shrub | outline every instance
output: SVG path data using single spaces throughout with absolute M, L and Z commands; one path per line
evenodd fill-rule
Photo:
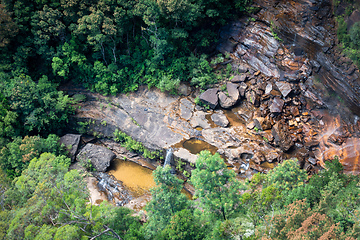
M 305 170 L 301 169 L 300 168 L 297 162 L 297 159 L 289 159 L 291 160 L 286 160 L 275 168 L 269 172 L 268 178 L 268 182 L 273 184 L 278 188 L 281 190 L 285 190 L 288 191 L 296 187 L 298 187 L 304 184 L 304 182 L 307 178 L 307 174 L 306 174 Z
M 353 48 L 360 49 L 360 22 L 356 22 L 350 29 L 350 33 L 351 45 Z
M 158 151 L 151 151 L 145 148 L 145 146 L 140 142 L 138 142 L 131 137 L 127 135 L 127 134 L 116 129 L 114 133 L 115 138 L 115 142 L 116 141 L 120 142 L 122 146 L 126 148 L 127 150 L 136 152 L 142 154 L 146 158 L 154 159 L 160 156 L 160 152 Z

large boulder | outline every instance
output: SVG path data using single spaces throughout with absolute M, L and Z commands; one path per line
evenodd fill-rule
M 217 125 L 221 127 L 227 127 L 229 123 L 229 121 L 226 116 L 226 115 L 221 112 L 217 113 L 215 113 L 211 115 L 211 118 L 213 122 Z
M 82 135 L 74 134 L 66 134 L 60 138 L 59 143 L 64 145 L 65 148 L 69 157 L 71 158 L 72 162 L 75 160 L 76 153 L 77 153 L 81 136 Z
M 284 97 L 286 97 L 292 90 L 291 85 L 289 83 L 285 82 L 277 82 L 275 83 L 279 90 L 283 96 Z
M 266 86 L 265 90 L 265 94 L 267 95 L 271 94 L 270 93 L 273 89 L 273 87 L 271 83 L 268 83 Z
M 226 86 L 227 88 L 227 93 L 226 95 L 223 91 L 218 94 L 221 107 L 226 108 L 230 108 L 234 106 L 238 101 L 240 97 L 239 91 L 238 89 L 239 85 L 234 83 L 228 82 Z
M 227 86 L 227 91 L 229 95 L 229 97 L 237 101 L 239 98 L 239 93 L 238 89 L 239 85 L 238 84 L 234 84 L 234 83 L 229 82 L 225 85 Z
M 238 75 L 234 76 L 231 80 L 232 83 L 236 83 L 245 82 L 247 80 L 247 76 L 244 74 L 240 75 Z
M 238 88 L 240 96 L 243 97 L 245 97 L 245 95 L 247 88 L 247 84 L 243 82 L 241 82 L 239 88 Z
M 91 163 L 96 170 L 100 172 L 105 172 L 110 165 L 110 163 L 116 156 L 114 153 L 105 147 L 88 143 L 80 152 L 77 157 L 77 160 L 86 164 L 89 159 Z
M 195 128 L 200 127 L 204 129 L 210 128 L 211 127 L 207 119 L 206 118 L 206 113 L 202 111 L 196 111 L 195 113 L 194 111 L 192 118 L 191 116 L 190 123 L 191 127 Z
M 289 128 L 288 124 L 283 120 L 281 120 L 274 125 L 271 131 L 274 138 L 274 140 L 277 146 L 278 146 L 285 152 L 289 150 L 294 144 L 290 135 Z
M 253 89 L 252 91 L 246 92 L 246 95 L 245 96 L 248 102 L 252 104 L 256 107 L 259 107 L 260 105 L 260 97 Z
M 279 97 L 275 97 L 272 101 L 269 108 L 270 108 L 270 112 L 273 113 L 281 113 L 284 105 L 284 100 L 280 99 Z
M 229 96 L 228 96 L 223 92 L 219 92 L 219 95 L 218 93 L 220 105 L 223 108 L 230 108 L 232 107 L 237 103 L 238 99 L 234 99 Z
M 210 108 L 215 109 L 218 104 L 218 89 L 216 88 L 211 88 L 202 93 L 199 97 L 199 98 L 204 104 L 209 105 Z

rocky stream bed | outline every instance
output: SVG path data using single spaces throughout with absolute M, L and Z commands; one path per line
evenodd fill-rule
M 107 170 L 113 158 L 127 158 L 151 169 L 160 164 L 149 161 L 126 151 L 112 140 L 114 131 L 118 129 L 145 145 L 148 149 L 161 150 L 173 148 L 175 157 L 186 163 L 183 169 L 190 171 L 199 151 L 205 149 L 221 154 L 229 166 L 235 170 L 240 178 L 249 177 L 255 172 L 266 172 L 283 160 L 294 157 L 298 159 L 299 165 L 310 173 L 318 170 L 324 166 L 324 161 L 333 159 L 336 154 L 344 166 L 346 172 L 356 174 L 360 173 L 360 123 L 358 119 L 360 108 L 359 70 L 338 50 L 330 1 L 312 0 L 292 1 L 256 0 L 259 11 L 250 18 L 242 18 L 227 25 L 220 31 L 220 42 L 216 50 L 229 56 L 225 63 L 230 64 L 236 74 L 227 81 L 202 92 L 182 83 L 176 96 L 143 86 L 133 93 L 107 97 L 78 88 L 66 89 L 70 95 L 80 93 L 86 95 L 86 100 L 80 104 L 73 121 L 74 129 L 78 129 L 76 123 L 80 121 L 85 123 L 87 133 L 96 136 L 104 148 L 99 152 L 103 157 L 105 149 L 114 153 L 97 166 L 98 159 L 91 160 L 98 171 L 103 172 Z M 118 205 L 123 205 L 130 201 L 131 197 L 119 196 Z M 206 107 L 194 104 L 197 96 Z M 89 148 L 85 141 L 79 155 Z M 121 189 L 114 182 L 112 188 Z M 222 90 L 221 84 L 226 84 L 226 90 Z M 98 177 L 99 181 L 104 177 Z

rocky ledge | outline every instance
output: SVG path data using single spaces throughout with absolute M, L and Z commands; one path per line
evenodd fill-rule
M 330 5 L 328 1 L 280 1 L 256 1 L 260 8 L 253 21 L 242 19 L 223 28 L 220 34 L 221 41 L 217 49 L 230 57 L 229 61 L 235 74 L 225 83 L 225 91 L 220 85 L 207 90 L 201 94 L 185 84 L 181 85 L 183 96 L 175 96 L 142 86 L 137 92 L 113 97 L 106 97 L 85 91 L 88 100 L 80 104 L 75 117 L 77 121 L 83 121 L 91 133 L 99 137 L 113 137 L 114 129 L 119 129 L 151 149 L 167 149 L 173 146 L 175 155 L 190 163 L 194 163 L 197 151 L 207 144 L 215 148 L 237 171 L 241 172 L 241 165 L 249 163 L 250 167 L 248 171 L 266 171 L 271 164 L 295 156 L 299 161 L 300 166 L 310 171 L 316 170 L 320 164 L 338 154 L 347 172 L 360 172 L 358 150 L 351 154 L 351 149 L 358 149 L 360 126 L 351 112 L 359 113 L 358 69 L 351 64 L 342 64 L 347 60 L 336 47 Z M 210 109 L 194 105 L 196 96 Z M 184 143 L 190 139 L 196 139 L 197 145 L 185 147 Z M 338 113 L 340 115 L 337 126 L 334 122 Z M 342 101 L 333 100 L 335 93 Z

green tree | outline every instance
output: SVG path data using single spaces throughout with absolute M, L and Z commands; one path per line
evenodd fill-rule
M 297 162 L 297 159 L 289 159 L 291 160 L 286 160 L 275 168 L 269 172 L 267 182 L 270 184 L 274 184 L 275 187 L 282 191 L 289 191 L 294 188 L 297 187 L 304 185 L 304 181 L 307 179 L 307 175 L 305 170 L 301 169 Z
M 145 229 L 147 234 L 145 238 L 153 238 L 163 230 L 169 223 L 172 216 L 181 210 L 186 209 L 189 205 L 188 201 L 185 195 L 181 193 L 182 185 L 183 181 L 179 179 L 174 175 L 170 173 L 171 167 L 169 166 L 162 167 L 160 166 L 153 172 L 154 180 L 157 186 L 151 190 L 152 197 L 151 201 L 147 204 L 146 209 L 148 212 L 148 222 Z
M 17 137 L 13 141 L 6 144 L 0 151 L 0 165 L 3 170 L 8 174 L 8 177 L 13 178 L 21 175 L 22 171 L 26 169 L 31 160 L 36 157 L 39 157 L 41 153 L 48 152 L 58 154 L 62 151 L 58 143 L 59 138 L 55 135 L 50 135 L 45 139 L 38 136 L 27 136 L 23 138 Z
M 208 151 L 202 151 L 198 156 L 196 163 L 196 169 L 192 171 L 191 181 L 196 189 L 194 197 L 199 199 L 202 207 L 207 211 L 214 214 L 219 219 L 227 220 L 236 209 L 238 208 L 240 203 L 240 195 L 239 191 L 241 186 L 240 182 L 236 180 L 234 171 L 227 169 L 227 167 L 223 160 L 217 152 L 214 156 Z
M 9 13 L 6 9 L 5 5 L 1 4 L 0 5 L 0 47 L 4 47 L 8 45 L 10 43 L 10 39 L 15 36 L 18 32 L 18 28 L 16 24 L 12 19 L 10 14 Z
M 46 58 L 46 60 L 51 60 L 55 52 L 55 44 L 61 43 L 65 41 L 66 37 L 66 25 L 62 22 L 63 14 L 57 9 L 50 8 L 49 6 L 45 5 L 42 10 L 36 12 L 32 17 L 31 25 L 32 27 L 32 33 L 34 37 L 34 45 L 36 46 L 37 52 L 41 57 Z
M 250 191 L 245 192 L 242 196 L 242 202 L 245 209 L 246 207 L 247 216 L 251 221 L 254 227 L 255 228 L 261 225 L 268 225 L 269 223 L 265 220 L 265 216 L 270 213 L 273 213 L 281 207 L 281 204 L 279 204 L 279 200 L 281 200 L 281 193 L 272 183 L 270 186 L 264 187 L 258 185 L 257 188 L 251 187 Z M 258 177 L 260 175 L 256 174 L 253 177 L 253 179 Z
M 24 136 L 28 133 L 42 133 L 59 132 L 64 125 L 68 122 L 68 116 L 73 110 L 71 106 L 73 102 L 72 99 L 61 91 L 57 91 L 55 85 L 48 81 L 46 76 L 41 77 L 37 83 L 32 80 L 29 76 L 22 75 L 11 78 L 6 75 L 1 75 L 0 90 L 8 101 L 10 109 L 18 114 L 20 123 L 24 126 L 23 132 Z
M 350 35 L 351 43 L 353 48 L 360 49 L 360 22 L 356 22 L 350 29 L 349 33 Z
M 303 182 L 307 179 L 307 175 L 304 170 L 300 169 L 296 160 L 290 159 L 292 160 L 286 160 L 277 166 L 267 174 L 263 174 L 259 173 L 255 174 L 248 185 L 249 191 L 246 191 L 242 196 L 242 203 L 246 206 L 247 216 L 251 221 L 254 227 L 257 227 L 263 225 L 270 226 L 268 221 L 266 220 L 265 216 L 269 214 L 273 214 L 280 209 L 282 209 L 287 198 L 289 198 L 289 192 L 293 189 L 294 193 L 298 189 L 303 189 L 305 183 Z
M 18 135 L 18 130 L 16 125 L 16 121 L 18 116 L 16 112 L 11 111 L 6 98 L 0 92 L 0 147 L 4 144 L 4 140 L 5 139 L 1 140 L 3 138 L 10 138 Z
M 99 206 L 94 206 L 89 204 L 88 195 L 88 190 L 86 184 L 83 180 L 83 175 L 77 170 L 68 171 L 71 160 L 63 156 L 58 156 L 48 153 L 42 153 L 39 158 L 34 158 L 27 169 L 23 171 L 22 175 L 14 180 L 14 186 L 6 192 L 6 202 L 8 206 L 12 206 L 11 215 L 7 232 L 6 239 L 76 239 L 98 237 L 112 237 L 116 239 L 120 239 L 126 235 L 131 237 L 140 227 L 138 220 L 129 215 L 130 210 L 122 208 L 116 208 L 105 201 Z
M 184 209 L 174 214 L 171 218 L 169 223 L 160 236 L 164 239 L 181 240 L 186 240 L 190 239 L 194 240 L 199 239 L 203 239 L 205 236 L 206 230 L 203 226 L 194 215 L 192 211 L 188 209 Z

